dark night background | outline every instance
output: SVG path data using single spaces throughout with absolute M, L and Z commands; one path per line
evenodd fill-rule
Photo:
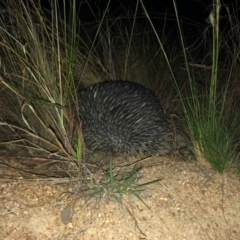
M 178 14 L 182 24 L 182 27 L 185 39 L 191 45 L 196 39 L 201 38 L 200 36 L 209 25 L 208 21 L 208 17 L 212 9 L 213 0 L 176 0 Z M 156 29 L 160 34 L 164 34 L 172 39 L 176 40 L 177 34 L 176 19 L 172 0 L 142 0 L 153 22 Z M 79 9 L 79 19 L 81 20 L 81 24 L 86 26 L 86 30 L 88 31 L 88 26 L 87 24 L 95 22 L 97 25 L 102 16 L 103 12 L 107 5 L 108 0 L 86 0 L 84 1 L 76 1 Z M 108 13 L 112 19 L 121 18 L 122 21 L 131 19 L 136 9 L 137 0 L 112 0 L 110 3 L 110 7 Z M 232 15 L 234 10 L 235 14 L 238 13 L 238 0 L 225 0 L 220 2 L 222 3 L 221 14 L 220 28 L 225 35 L 227 32 L 229 22 L 228 9 L 230 14 Z M 138 19 L 137 23 L 141 25 L 147 23 L 146 17 L 139 2 L 137 14 Z M 42 4 L 46 9 L 50 9 L 49 1 L 44 0 Z M 73 1 L 67 0 L 65 2 L 67 7 Z M 62 1 L 59 1 L 60 6 Z M 164 33 L 163 30 L 163 25 L 164 27 Z
M 211 11 L 211 7 L 213 3 L 213 0 L 176 0 L 179 17 L 184 18 L 195 21 L 199 23 L 204 23 L 206 19 Z M 108 0 L 86 0 L 84 1 L 76 1 L 79 8 L 80 5 L 80 17 L 85 21 L 94 21 L 99 12 L 105 9 L 108 2 Z M 143 2 L 148 11 L 151 16 L 164 16 L 165 14 L 170 15 L 174 15 L 173 0 L 143 0 Z M 110 13 L 116 17 L 130 15 L 134 13 L 138 0 L 110 0 Z M 225 0 L 220 2 L 231 10 L 229 11 L 232 12 L 232 9 L 237 10 L 238 8 L 238 0 Z M 42 0 L 43 7 L 49 8 L 49 1 Z M 65 0 L 65 4 L 68 5 L 73 1 L 70 0 Z M 139 1 L 139 9 L 138 13 L 142 14 L 141 13 L 141 4 Z M 227 13 L 222 7 L 223 15 Z M 61 4 L 62 0 L 58 2 Z

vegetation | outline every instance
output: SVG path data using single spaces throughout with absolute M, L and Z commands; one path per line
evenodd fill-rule
M 190 64 L 189 59 L 192 55 L 186 49 L 184 42 L 184 37 L 181 28 L 181 24 L 178 15 L 176 1 L 173 1 L 175 11 L 176 21 L 178 28 L 181 43 L 188 82 L 187 88 L 183 90 L 177 79 L 176 74 L 173 70 L 160 38 L 158 36 L 147 12 L 143 5 L 144 10 L 147 17 L 150 22 L 160 46 L 163 52 L 168 66 L 170 70 L 175 87 L 180 98 L 181 104 L 191 135 L 192 140 L 195 146 L 195 151 L 199 160 L 204 161 L 208 161 L 217 172 L 222 173 L 231 166 L 233 162 L 239 159 L 239 143 L 240 109 L 237 102 L 239 98 L 239 91 L 235 92 L 239 87 L 239 81 L 234 78 L 235 72 L 238 72 L 238 65 L 236 60 L 237 56 L 233 53 L 238 52 L 239 46 L 235 41 L 235 34 L 239 35 L 232 28 L 224 30 L 231 32 L 230 38 L 224 41 L 223 37 L 225 32 L 221 32 L 220 27 L 220 13 L 221 5 L 219 0 L 213 1 L 212 11 L 209 16 L 209 29 L 213 33 L 208 42 L 212 42 L 210 53 L 204 53 L 211 56 L 211 63 L 209 68 L 211 72 L 207 72 L 203 75 L 194 69 L 195 65 L 201 67 L 200 64 Z M 224 51 L 226 48 L 232 52 L 227 54 L 228 58 L 222 63 L 220 63 L 219 56 L 220 50 Z M 236 22 L 234 23 L 239 26 L 237 16 L 227 16 Z M 223 64 L 222 68 L 225 70 L 220 74 L 220 64 Z M 202 85 L 199 89 L 199 83 Z M 204 79 L 198 79 L 199 77 Z
M 219 53 L 224 44 L 228 45 L 230 41 L 223 42 L 221 38 L 224 33 L 220 29 L 220 16 L 221 4 L 219 0 L 213 1 L 212 11 L 209 16 L 209 22 L 212 34 L 211 57 L 211 72 L 205 76 L 205 87 L 203 91 L 199 91 L 199 87 L 196 81 L 194 73 L 188 64 L 187 55 L 184 46 L 183 37 L 181 37 L 181 41 L 183 49 L 188 76 L 189 88 L 188 99 L 184 93 L 179 92 L 186 117 L 197 152 L 198 152 L 199 160 L 208 161 L 214 169 L 220 173 L 222 173 L 227 169 L 233 165 L 231 164 L 239 158 L 239 128 L 240 110 L 236 100 L 239 96 L 239 92 L 236 96 L 234 87 L 239 87 L 239 83 L 233 77 L 233 71 L 237 71 L 237 66 L 234 57 L 227 59 L 226 58 L 223 66 L 225 70 L 220 77 L 220 66 Z M 180 32 L 180 24 L 177 13 L 175 2 L 174 3 L 179 30 Z M 232 106 L 228 105 L 230 100 L 233 104 Z
M 38 165 L 49 166 L 54 162 L 59 166 L 68 177 L 89 186 L 90 177 L 88 164 L 85 158 L 85 152 L 77 110 L 76 92 L 80 88 L 105 79 L 126 79 L 143 84 L 155 91 L 169 113 L 173 113 L 177 109 L 184 117 L 199 160 L 209 162 L 214 169 L 220 173 L 224 172 L 239 158 L 240 142 L 240 111 L 239 106 L 240 84 L 238 80 L 239 58 L 238 54 L 240 47 L 236 41 L 239 31 L 237 18 L 229 15 L 232 25 L 228 32 L 229 39 L 223 39 L 224 31 L 219 27 L 220 11 L 220 0 L 214 1 L 208 30 L 212 33 L 211 53 L 205 52 L 206 57 L 211 55 L 211 71 L 203 71 L 195 66 L 204 66 L 204 60 L 199 64 L 194 64 L 193 52 L 186 49 L 184 41 L 184 34 L 181 30 L 181 23 L 178 17 L 176 4 L 174 0 L 176 20 L 180 37 L 181 51 L 169 40 L 164 42 L 164 34 L 159 34 L 141 0 L 136 6 L 134 15 L 128 19 L 112 18 L 109 12 L 109 1 L 103 12 L 96 19 L 94 35 L 86 42 L 87 38 L 83 36 L 84 27 L 77 17 L 80 6 L 74 0 L 69 8 L 63 2 L 55 0 L 50 1 L 50 10 L 43 9 L 39 2 L 31 0 L 26 5 L 24 1 L 16 2 L 9 0 L 6 11 L 1 12 L 0 21 L 0 50 L 1 54 L 0 75 L 0 106 L 1 110 L 0 119 L 0 132 L 1 136 L 0 149 L 4 147 L 13 152 L 17 149 L 23 151 L 22 154 Z M 133 194 L 138 198 L 145 185 L 136 185 L 137 170 L 135 166 L 129 174 L 115 173 L 110 160 L 109 168 L 103 170 L 107 179 L 101 178 L 100 183 L 86 189 L 92 198 L 107 194 L 121 203 L 122 194 Z M 219 55 L 224 49 L 227 53 L 224 58 L 221 68 Z M 140 8 L 144 14 L 144 21 L 137 18 L 137 13 Z M 186 71 L 182 71 L 179 67 L 184 65 Z M 36 162 L 35 157 L 45 160 Z M 39 172 L 32 169 L 32 173 L 39 174 Z M 56 176 L 54 172 L 49 176 Z

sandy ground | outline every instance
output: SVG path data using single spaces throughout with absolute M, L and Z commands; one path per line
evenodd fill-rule
M 195 162 L 189 163 L 168 158 L 156 158 L 145 161 L 144 166 L 139 174 L 140 182 L 144 182 L 160 179 L 162 180 L 149 186 L 140 195 L 145 202 L 149 206 L 149 210 L 140 200 L 133 196 L 124 196 L 122 205 L 113 200 L 105 198 L 98 202 L 92 201 L 86 203 L 80 195 L 70 195 L 72 184 L 54 184 L 50 181 L 46 182 L 20 180 L 14 181 L 7 181 L 2 178 L 0 185 L 0 207 L 1 211 L 0 232 L 0 239 L 13 240 L 17 239 L 32 240 L 58 239 L 71 240 L 75 239 L 84 240 L 97 239 L 136 240 L 142 239 L 153 240 L 158 239 L 163 240 L 167 239 L 176 240 L 214 239 L 219 240 L 240 239 L 240 181 L 237 176 L 229 173 L 222 175 L 217 174 L 206 165 Z

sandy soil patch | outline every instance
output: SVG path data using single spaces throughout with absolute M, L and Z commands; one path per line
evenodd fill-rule
M 133 196 L 124 196 L 123 205 L 108 199 L 104 199 L 97 203 L 93 201 L 86 204 L 80 195 L 74 202 L 72 197 L 67 198 L 67 192 L 72 191 L 72 184 L 53 184 L 46 182 L 29 181 L 29 182 L 1 180 L 0 185 L 1 199 L 0 203 L 1 215 L 0 227 L 1 239 L 11 240 L 16 239 L 38 240 L 51 239 L 76 239 L 83 240 L 98 239 L 135 240 L 139 239 L 158 240 L 170 239 L 175 240 L 187 239 L 191 240 L 198 239 L 214 239 L 218 240 L 235 239 L 240 239 L 240 179 L 229 173 L 222 175 L 216 174 L 213 170 L 196 162 L 188 163 L 167 158 L 154 158 L 148 160 L 140 172 L 142 183 L 156 179 L 162 180 L 148 187 L 145 191 L 141 193 L 141 197 L 149 207 L 149 209 Z M 70 221 L 64 225 L 61 216 L 61 212 L 66 206 L 70 206 L 72 211 Z

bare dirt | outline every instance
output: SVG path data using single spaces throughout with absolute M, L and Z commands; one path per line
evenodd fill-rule
M 50 239 L 81 240 L 100 239 L 133 240 L 142 239 L 153 240 L 158 239 L 163 240 L 167 239 L 176 240 L 215 239 L 213 240 L 240 239 L 240 178 L 229 172 L 221 176 L 207 166 L 196 162 L 189 163 L 173 159 L 156 157 L 145 161 L 144 166 L 139 174 L 139 183 L 160 179 L 162 180 L 148 186 L 141 194 L 142 199 L 148 205 L 149 209 L 139 200 L 133 196 L 124 196 L 122 205 L 111 199 L 103 198 L 100 202 L 93 201 L 87 202 L 79 195 L 68 195 L 73 191 L 71 183 L 55 184 L 51 179 L 47 181 L 25 180 L 8 181 L 2 178 L 0 185 L 0 207 L 1 211 L 0 232 L 0 239 L 11 240 L 15 239 L 40 240 Z M 71 213 L 70 217 L 65 213 Z

